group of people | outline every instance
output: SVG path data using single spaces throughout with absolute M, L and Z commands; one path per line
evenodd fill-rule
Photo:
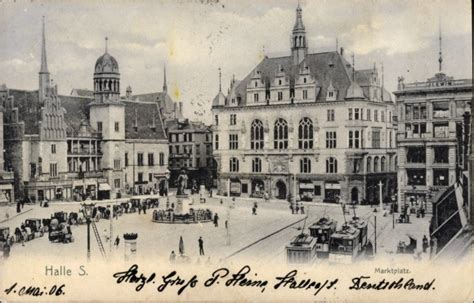
M 305 214 L 304 207 L 304 205 L 300 203 L 296 203 L 296 204 L 291 203 L 290 205 L 291 213 L 293 214 L 297 214 L 302 213 L 300 214 Z
M 209 209 L 195 209 L 191 208 L 187 214 L 176 214 L 174 208 L 170 208 L 165 210 L 153 210 L 153 221 L 158 222 L 166 222 L 173 223 L 178 221 L 198 223 L 199 222 L 209 221 L 213 220 L 214 224 L 216 224 L 216 217 L 217 213 L 213 218 L 212 213 Z

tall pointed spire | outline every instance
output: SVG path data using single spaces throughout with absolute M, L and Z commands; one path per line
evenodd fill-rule
M 293 60 L 293 64 L 297 65 L 301 63 L 304 59 L 307 53 L 306 34 L 305 29 L 302 18 L 302 9 L 299 2 L 296 11 L 296 19 L 295 24 L 293 28 L 291 39 L 291 48 Z
M 442 64 L 443 60 L 442 55 L 442 39 L 441 22 L 441 17 L 439 20 L 439 60 L 438 58 L 439 66 L 439 72 L 442 72 Z
M 163 92 L 167 92 L 167 86 L 166 71 L 166 65 L 164 65 L 164 77 L 163 88 Z
M 105 53 L 109 52 L 108 51 L 108 37 L 105 37 Z
M 219 92 L 222 92 L 221 81 L 221 68 L 220 67 L 218 68 L 219 72 Z
M 45 28 L 45 18 L 43 15 L 42 20 L 42 43 L 41 60 L 41 64 L 40 73 L 50 73 L 48 72 L 47 59 L 46 47 Z

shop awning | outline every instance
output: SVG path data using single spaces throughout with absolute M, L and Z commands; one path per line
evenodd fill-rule
M 107 183 L 100 183 L 99 186 L 99 191 L 109 191 L 111 190 L 111 186 Z

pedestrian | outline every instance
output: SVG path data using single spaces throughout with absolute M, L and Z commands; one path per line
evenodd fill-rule
M 252 209 L 252 214 L 255 215 L 256 215 L 256 209 L 255 205 Z
M 423 218 L 425 217 L 425 211 L 424 207 L 421 207 L 420 211 L 422 219 Z
M 291 213 L 294 214 L 295 213 L 294 210 L 293 204 L 290 204 Z
M 139 216 L 141 214 L 141 210 L 142 210 L 141 206 L 139 206 L 138 209 Z
M 296 205 L 296 214 L 300 213 L 299 212 L 299 207 L 297 203 Z
M 225 229 L 228 229 L 228 222 L 226 219 L 225 224 Z
M 426 236 L 426 235 L 423 236 L 422 245 L 423 253 L 426 253 L 427 251 L 428 246 L 429 248 L 429 243 L 428 245 L 429 242 Z
M 221 197 L 220 202 L 221 206 L 223 203 L 223 199 Z
M 146 212 L 146 206 L 147 205 L 143 204 L 143 213 L 145 216 Z
M 175 206 L 174 202 L 172 204 L 171 202 L 171 207 L 174 211 Z
M 24 208 L 25 200 L 26 199 L 22 199 L 21 202 L 21 208 L 23 209 Z
M 17 213 L 20 213 L 21 211 L 21 206 L 20 202 L 17 202 Z
M 218 220 L 219 218 L 217 213 L 215 213 L 213 221 L 214 221 L 215 228 L 216 227 L 218 227 Z
M 202 237 L 199 237 L 198 243 L 199 245 L 199 253 L 200 255 L 204 255 L 203 241 Z
M 304 206 L 302 204 L 300 208 L 301 210 L 301 214 L 305 214 L 304 210 Z
M 118 248 L 120 242 L 120 238 L 118 235 L 115 240 L 114 245 Z
M 212 198 L 213 191 L 212 188 L 209 190 L 210 198 Z
M 173 250 L 170 255 L 170 258 L 169 259 L 171 263 L 174 263 L 175 259 L 176 259 L 176 255 L 174 251 L 175 250 Z

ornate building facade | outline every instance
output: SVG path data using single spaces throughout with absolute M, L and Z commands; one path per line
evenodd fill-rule
M 397 138 L 399 160 L 398 173 L 398 202 L 400 207 L 413 202 L 423 203 L 428 212 L 432 212 L 432 205 L 444 190 L 461 178 L 462 172 L 468 172 L 468 149 L 469 125 L 472 97 L 472 79 L 455 79 L 446 75 L 441 69 L 442 58 L 440 57 L 440 71 L 425 82 L 404 83 L 403 78 L 399 79 L 398 91 L 394 92 L 397 99 L 397 115 L 399 119 Z
M 219 87 L 219 94 L 214 98 L 212 108 L 214 119 L 213 134 L 214 156 L 218 164 L 218 191 L 223 194 L 229 191 L 231 195 L 261 197 L 267 194 L 270 198 L 289 199 L 296 197 L 303 201 L 346 202 L 366 202 L 378 203 L 381 189 L 384 200 L 394 194 L 396 186 L 395 122 L 392 118 L 395 108 L 389 93 L 384 89 L 376 67 L 357 71 L 343 56 L 343 50 L 309 54 L 302 16 L 302 10 L 298 5 L 296 19 L 291 38 L 291 55 L 273 58 L 265 57 L 241 82 L 233 78 L 226 96 Z
M 118 61 L 107 51 L 107 40 L 105 53 L 97 59 L 94 67 L 93 82 L 93 97 L 79 94 L 64 96 L 58 94 L 57 87 L 50 79 L 47 63 L 45 30 L 43 21 L 41 64 L 39 75 L 39 89 L 33 91 L 15 90 L 4 87 L 0 93 L 5 101 L 5 166 L 14 173 L 16 197 L 33 201 L 52 200 L 79 200 L 89 197 L 101 199 L 113 198 L 131 192 L 127 189 L 136 185 L 129 181 L 135 178 L 129 170 L 126 160 L 127 152 L 137 145 L 138 149 L 151 150 L 155 153 L 164 153 L 163 157 L 167 158 L 168 148 L 167 139 L 158 102 L 147 102 L 135 101 L 120 97 L 120 77 Z M 152 176 L 149 181 L 141 185 L 150 191 L 157 188 L 159 183 L 167 178 L 167 166 L 164 160 L 164 166 L 153 165 L 147 170 Z M 140 111 L 140 121 L 135 121 L 126 117 Z

